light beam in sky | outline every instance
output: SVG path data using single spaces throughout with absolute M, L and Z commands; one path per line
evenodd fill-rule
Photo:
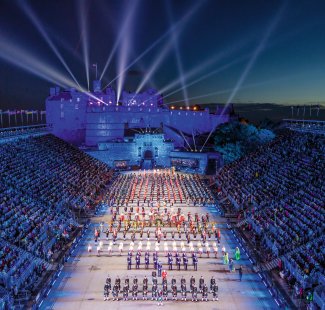
M 176 59 L 180 82 L 181 83 L 183 95 L 186 106 L 188 106 L 188 98 L 187 87 L 184 73 L 183 66 L 181 58 L 179 45 L 178 38 L 175 32 L 171 32 L 171 38 L 173 43 Z M 166 3 L 170 24 L 173 24 L 172 8 L 169 0 L 168 0 L 164 3 Z
M 90 84 L 89 77 L 89 51 L 88 30 L 88 17 L 86 5 L 86 1 L 80 1 L 79 4 L 79 21 L 81 32 L 81 36 L 82 50 L 84 61 L 85 70 L 86 74 L 87 86 L 88 92 L 89 90 L 89 82 Z
M 65 68 L 78 86 L 80 89 L 81 87 L 79 83 L 69 67 L 59 51 L 45 30 L 45 28 L 35 13 L 32 9 L 28 4 L 28 3 L 24 1 L 20 1 L 19 5 L 23 10 L 35 27 L 40 33 L 49 46 Z
M 227 106 L 234 98 L 254 65 L 257 59 L 266 46 L 270 37 L 272 33 L 275 29 L 279 22 L 281 18 L 285 8 L 285 4 L 283 5 L 282 5 L 280 9 L 275 16 L 267 29 L 262 39 L 256 48 L 239 78 L 234 88 L 229 97 L 222 113 L 226 110 Z
M 126 67 L 124 71 L 126 71 L 129 69 L 136 63 L 146 55 L 153 49 L 169 35 L 171 31 L 175 31 L 177 27 L 181 26 L 188 21 L 193 14 L 206 0 L 202 0 L 204 1 L 197 1 L 195 6 L 192 7 L 178 22 L 174 24 L 174 26 L 169 28 L 164 34 L 157 39 L 144 51 Z M 105 88 L 111 85 L 114 81 L 118 79 L 119 75 L 109 82 L 104 88 Z M 123 74 L 122 72 L 118 74 Z

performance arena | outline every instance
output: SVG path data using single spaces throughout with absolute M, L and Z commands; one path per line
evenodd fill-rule
M 148 170 L 124 165 L 113 168 L 53 134 L 47 125 L 1 131 L 1 265 L 1 308 L 6 309 L 91 309 L 149 307 L 161 305 L 173 309 L 177 307 L 220 309 L 275 309 L 281 307 L 295 308 L 308 306 L 322 307 L 324 290 L 324 133 L 303 130 L 298 124 L 288 125 L 273 141 L 235 162 L 217 169 L 213 175 L 185 172 L 179 167 L 157 167 Z

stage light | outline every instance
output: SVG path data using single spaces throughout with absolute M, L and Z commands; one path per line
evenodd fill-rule
M 193 109 L 195 112 L 197 109 L 197 107 L 195 105 Z
M 171 109 L 174 110 L 176 108 L 173 106 L 171 106 Z
M 182 108 L 184 107 L 180 107 L 180 110 L 184 109 Z
M 188 110 L 190 110 L 190 107 L 188 106 L 185 108 Z

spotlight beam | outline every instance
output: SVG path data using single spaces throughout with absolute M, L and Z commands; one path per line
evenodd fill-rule
M 13 64 L 13 65 L 33 74 L 34 75 L 40 78 L 63 87 L 71 87 L 78 88 L 75 82 L 64 75 L 53 67 L 41 61 L 38 57 L 34 56 L 21 46 L 14 44 L 7 38 L 0 33 L 0 57 L 9 63 Z M 88 92 L 84 88 L 80 88 L 80 91 L 87 93 L 88 96 L 99 102 L 104 103 L 101 99 L 92 94 Z
M 230 95 L 224 108 L 222 111 L 222 115 L 223 114 L 226 108 L 236 95 L 238 91 L 241 87 L 247 76 L 251 70 L 257 59 L 266 46 L 269 39 L 272 33 L 275 29 L 279 22 L 282 15 L 284 11 L 285 5 L 283 5 L 277 13 L 273 19 L 262 39 L 257 47 L 254 52 L 237 82 L 233 90 Z
M 198 74 L 207 68 L 213 65 L 219 61 L 227 57 L 236 52 L 249 43 L 252 39 L 253 38 L 249 38 L 245 37 L 245 38 L 238 42 L 236 44 L 225 49 L 211 57 L 207 60 L 188 71 L 184 74 L 186 80 L 187 80 Z M 180 84 L 180 79 L 176 78 L 168 84 L 158 91 L 161 93 L 163 93 L 171 89 L 177 85 Z
M 152 64 L 137 88 L 135 93 L 138 93 L 144 86 L 147 82 L 152 76 L 158 68 L 165 58 L 170 50 L 172 46 L 173 45 L 169 42 L 167 42 L 167 43 L 160 52 L 158 56 Z
M 130 30 L 131 26 L 131 22 L 134 16 L 135 12 L 137 6 L 139 1 L 132 1 L 131 4 L 132 4 L 131 9 L 127 10 L 127 14 L 125 18 L 123 18 L 123 24 L 120 30 L 117 38 L 106 62 L 103 70 L 100 76 L 100 80 L 102 80 L 102 79 L 105 74 L 107 69 L 110 64 L 113 57 L 123 37 L 125 37 Z
M 182 136 L 184 140 L 187 144 L 189 147 L 191 151 L 193 151 L 185 136 L 184 135 L 181 130 L 178 130 L 179 132 Z
M 122 92 L 122 91 L 124 83 L 126 72 L 125 68 L 127 65 L 131 48 L 130 49 L 131 39 L 131 30 L 126 27 L 127 26 L 129 27 L 132 23 L 134 15 L 135 10 L 139 2 L 138 0 L 134 0 L 132 3 L 132 6 L 130 10 L 131 11 L 130 16 L 128 22 L 125 27 L 125 32 L 124 30 L 121 48 L 121 52 L 118 55 L 117 64 L 117 68 L 118 72 L 121 72 L 118 77 L 117 82 L 117 101 L 118 103 Z
M 198 83 L 207 78 L 211 76 L 219 73 L 241 62 L 249 56 L 247 55 L 246 55 L 235 60 L 208 73 L 191 82 L 186 84 L 187 89 L 188 87 Z M 182 90 L 183 88 L 182 86 L 174 91 L 169 93 L 166 95 L 164 95 L 164 98 L 170 97 L 172 95 Z
M 89 90 L 89 61 L 88 40 L 88 35 L 87 26 L 88 28 L 87 14 L 85 5 L 85 1 L 80 1 L 79 8 L 79 22 L 81 30 L 81 36 L 82 50 L 84 61 L 85 70 L 86 74 L 87 86 L 88 92 Z
M 80 89 L 81 87 L 79 83 L 69 67 L 65 61 L 55 45 L 46 32 L 45 33 L 44 27 L 41 22 L 27 2 L 21 1 L 23 2 L 20 2 L 21 7 L 35 27 L 39 32 L 57 57 L 73 79 L 78 86 Z
M 179 78 L 181 83 L 183 94 L 183 96 L 186 106 L 188 106 L 188 96 L 186 83 L 184 74 L 183 67 L 180 55 L 180 51 L 178 41 L 178 39 L 174 31 L 173 33 L 172 31 L 171 36 L 174 48 L 176 59 L 179 74 Z M 170 1 L 167 0 L 165 3 L 166 3 L 170 24 L 173 24 L 173 19 L 171 6 Z
M 117 66 L 118 72 L 122 72 L 124 73 L 120 74 L 117 80 L 117 102 L 118 104 L 121 95 L 124 82 L 125 78 L 125 73 L 124 69 L 126 65 L 128 57 L 129 46 L 130 44 L 129 36 L 128 36 L 123 39 L 123 40 L 121 48 L 121 53 L 118 59 L 118 63 Z
M 68 85 L 72 87 L 76 87 L 76 84 L 54 68 L 52 66 L 48 65 L 41 61 L 36 57 L 32 55 L 26 50 L 20 46 L 16 46 L 8 40 L 0 33 L 0 57 L 8 62 L 29 72 L 41 78 L 59 85 L 65 87 Z
M 160 43 L 166 37 L 171 33 L 169 32 L 175 31 L 175 29 L 183 24 L 188 21 L 193 14 L 206 0 L 202 0 L 204 1 L 197 1 L 195 6 L 175 24 L 171 27 L 161 36 L 156 40 L 144 51 L 134 60 L 125 68 L 125 72 L 146 55 Z M 111 85 L 119 76 L 117 76 L 109 83 L 103 88 L 105 88 Z

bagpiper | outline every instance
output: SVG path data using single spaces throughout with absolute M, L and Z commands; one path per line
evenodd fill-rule
M 199 282 L 199 288 L 200 292 L 202 292 L 204 284 L 204 280 L 202 276 L 201 275 Z
M 197 296 L 197 287 L 195 286 L 193 286 L 192 291 L 192 302 L 195 301 L 197 302 L 198 301 Z
M 213 275 L 210 281 L 210 294 L 212 292 L 214 287 L 216 283 L 214 276 Z
M 127 287 L 129 291 L 129 279 L 127 276 L 125 280 L 125 284 Z
M 185 300 L 186 302 L 187 297 L 187 293 L 186 284 L 184 283 L 181 287 L 182 300 Z
M 133 300 L 137 300 L 138 291 L 138 287 L 137 283 L 134 283 L 132 289 L 132 294 Z
M 177 287 L 175 283 L 172 287 L 172 298 L 173 300 L 177 300 Z
M 191 291 L 192 291 L 195 285 L 195 278 L 192 276 L 190 280 L 190 287 Z
M 115 283 L 118 287 L 119 292 L 121 289 L 121 284 L 120 286 L 121 281 L 119 277 L 118 275 L 115 281 Z
M 152 289 L 152 299 L 151 300 L 157 299 L 157 285 L 155 284 L 153 284 Z
M 202 301 L 208 301 L 208 288 L 206 284 L 204 284 L 202 291 Z
M 109 294 L 110 288 L 110 284 L 109 284 L 106 282 L 104 286 L 104 301 L 109 300 Z
M 168 298 L 168 291 L 167 284 L 164 284 L 163 287 L 163 296 L 164 300 L 167 300 Z
M 213 301 L 218 300 L 216 301 L 220 300 L 218 298 L 218 285 L 214 285 L 213 290 Z
M 118 286 L 119 285 L 115 284 L 112 291 L 113 299 L 113 301 L 118 300 L 118 292 L 119 294 Z
M 146 276 L 145 276 L 143 280 L 143 300 L 147 300 L 148 286 L 148 280 Z
M 123 288 L 123 300 L 126 300 L 124 301 L 128 300 L 128 297 L 129 289 L 126 283 Z

